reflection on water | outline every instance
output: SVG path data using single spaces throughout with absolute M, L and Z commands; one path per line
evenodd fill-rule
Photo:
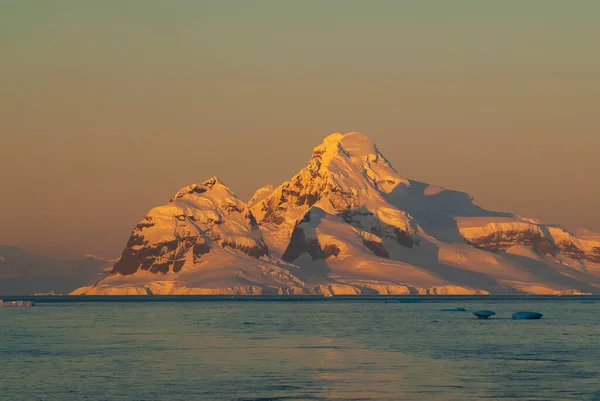
M 0 309 L 0 328 L 0 399 L 13 400 L 394 400 L 474 400 L 508 398 L 527 400 L 600 400 L 600 327 L 597 319 L 600 303 L 587 304 L 577 300 L 528 302 L 518 301 L 463 301 L 461 305 L 435 303 L 399 304 L 330 301 L 320 302 L 252 302 L 43 304 L 34 308 Z M 447 306 L 464 306 L 467 310 L 492 309 L 498 313 L 497 319 L 478 321 L 468 312 L 440 312 Z M 509 316 L 516 310 L 535 310 L 544 313 L 544 319 L 537 321 L 512 321 Z

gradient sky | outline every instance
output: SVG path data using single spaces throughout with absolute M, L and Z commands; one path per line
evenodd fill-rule
M 245 201 L 261 185 L 286 181 L 309 161 L 311 150 L 330 132 L 361 131 L 369 134 L 393 165 L 407 177 L 471 193 L 484 208 L 509 211 L 572 227 L 585 227 L 600 231 L 600 1 L 404 1 L 394 0 L 150 1 L 64 1 L 0 0 L 0 242 L 54 257 L 75 257 L 89 252 L 113 258 L 121 252 L 133 227 L 151 207 L 164 203 L 182 186 L 217 175 Z

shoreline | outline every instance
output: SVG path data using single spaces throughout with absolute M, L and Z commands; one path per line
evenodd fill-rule
M 535 301 L 571 301 L 575 300 L 590 301 L 600 301 L 600 295 L 519 295 L 336 295 L 328 298 L 321 295 L 44 295 L 0 296 L 3 301 L 33 301 L 37 303 L 76 303 L 88 302 L 92 303 L 105 302 L 237 302 L 335 302 L 341 301 L 358 302 L 376 302 L 395 301 L 391 303 L 452 302 L 459 301 L 463 302 L 476 301 L 512 301 L 516 300 Z

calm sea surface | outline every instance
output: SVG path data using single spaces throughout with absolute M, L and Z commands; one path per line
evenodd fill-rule
M 474 400 L 497 399 L 542 400 L 600 400 L 600 299 L 513 300 L 460 299 L 415 303 L 385 303 L 380 300 L 346 301 L 333 299 L 308 302 L 247 302 L 225 301 L 197 302 L 128 302 L 40 303 L 34 308 L 0 308 L 0 400 L 397 400 Z M 520 310 L 540 311 L 545 316 L 539 321 L 515 321 L 510 319 L 511 313 Z M 492 308 L 498 315 L 487 321 L 476 320 L 470 311 Z M 441 312 L 448 307 L 465 307 L 469 312 Z

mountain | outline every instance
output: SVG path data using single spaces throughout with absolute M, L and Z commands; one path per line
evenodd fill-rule
M 258 190 L 247 204 L 240 200 L 217 177 L 183 188 L 165 205 L 152 209 L 134 229 L 125 250 L 109 276 L 94 285 L 78 289 L 73 294 L 489 294 L 563 294 L 600 293 L 600 235 L 589 232 L 570 232 L 562 228 L 512 214 L 484 210 L 467 194 L 407 179 L 398 172 L 365 134 L 353 132 L 346 134 L 332 134 L 314 149 L 309 164 L 289 180 L 276 187 L 268 185 Z
M 74 289 L 99 280 L 107 275 L 104 270 L 111 262 L 89 255 L 79 260 L 58 260 L 29 253 L 15 247 L 5 246 L 0 246 L 0 295 L 31 295 L 39 293 L 46 293 L 67 294 Z
M 101 294 L 235 294 L 261 294 L 267 287 L 278 288 L 293 284 L 296 279 L 290 271 L 298 268 L 281 262 L 271 262 L 268 248 L 264 241 L 259 227 L 252 213 L 245 203 L 235 196 L 216 176 L 204 182 L 192 184 L 179 190 L 166 205 L 152 209 L 134 229 L 121 257 L 112 269 L 110 276 L 90 288 L 79 289 L 74 293 Z

